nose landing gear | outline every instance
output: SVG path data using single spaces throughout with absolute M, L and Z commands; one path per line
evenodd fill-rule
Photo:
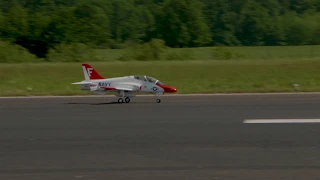
M 161 102 L 160 95 L 163 95 L 165 93 L 157 93 L 156 95 L 157 97 L 156 102 L 159 103 Z

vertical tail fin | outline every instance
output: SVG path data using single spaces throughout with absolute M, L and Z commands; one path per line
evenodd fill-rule
M 103 79 L 106 79 L 100 75 L 91 65 L 87 64 L 82 64 L 83 73 L 84 73 L 85 80 Z

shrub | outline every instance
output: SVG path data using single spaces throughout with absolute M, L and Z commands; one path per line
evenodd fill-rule
M 211 56 L 212 59 L 217 60 L 225 60 L 236 59 L 244 56 L 239 53 L 235 52 L 234 52 L 228 48 L 222 47 L 215 47 L 217 48 L 213 48 Z
M 30 62 L 34 62 L 39 61 L 36 56 L 32 54 L 26 49 L 19 45 L 4 41 L 0 41 L 0 62 L 3 63 L 17 63 Z
M 100 59 L 94 52 L 91 48 L 84 44 L 78 43 L 74 43 L 76 44 L 60 44 L 53 49 L 50 49 L 48 54 L 47 57 L 48 61 L 55 62 L 75 62 L 94 61 L 99 61 Z
M 168 52 L 165 57 L 167 61 L 168 60 L 190 60 L 194 59 L 194 56 L 192 51 L 190 50 L 186 51 L 179 51 L 181 52 L 176 51 Z
M 156 39 L 152 39 L 150 42 L 136 45 L 126 50 L 125 54 L 117 60 L 128 60 L 130 59 L 143 61 L 152 60 L 160 60 L 162 59 L 162 55 L 165 51 L 168 48 L 165 46 L 165 42 L 162 40 Z

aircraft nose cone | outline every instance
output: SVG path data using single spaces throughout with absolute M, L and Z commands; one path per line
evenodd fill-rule
M 172 87 L 171 91 L 173 92 L 177 92 L 177 89 Z
M 164 91 L 167 92 L 173 92 L 171 93 L 177 92 L 177 89 L 173 87 L 167 86 L 169 87 L 164 88 Z
M 175 87 L 164 85 L 159 85 L 164 91 L 165 92 L 169 93 L 173 93 L 177 92 L 177 89 Z

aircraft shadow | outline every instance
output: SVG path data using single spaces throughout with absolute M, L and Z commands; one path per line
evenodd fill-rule
M 115 101 L 116 102 L 112 102 L 96 103 L 84 103 L 86 102 L 82 103 L 73 102 L 71 103 L 67 103 L 65 104 L 72 105 L 105 105 L 118 104 L 122 104 L 120 103 L 119 103 Z M 129 103 L 121 103 L 124 104 L 158 104 L 154 102 L 131 102 Z
M 73 103 L 68 103 L 66 104 L 73 105 L 101 105 L 116 104 L 121 104 L 117 102 L 112 102 L 98 103 L 79 103 L 75 102 Z

